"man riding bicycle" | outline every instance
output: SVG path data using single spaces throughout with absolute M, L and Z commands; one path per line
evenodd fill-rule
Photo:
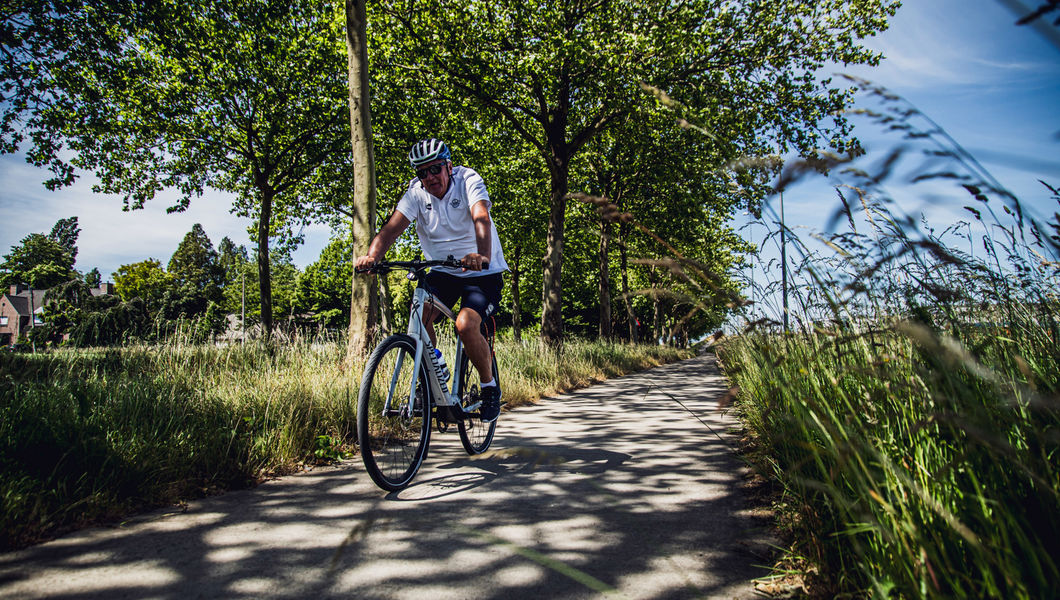
M 482 332 L 482 323 L 495 312 L 500 303 L 503 282 L 502 273 L 508 270 L 495 226 L 490 216 L 491 204 L 483 178 L 471 168 L 451 165 L 449 148 L 441 140 L 430 138 L 416 143 L 409 152 L 408 158 L 416 173 L 393 213 L 371 242 L 368 254 L 355 260 L 355 269 L 367 269 L 381 260 L 395 241 L 414 220 L 420 244 L 426 260 L 442 260 L 449 256 L 463 257 L 464 269 L 440 267 L 434 269 L 419 283 L 450 309 L 460 298 L 461 309 L 456 318 L 456 330 L 466 353 L 479 374 L 482 401 L 481 420 L 488 423 L 496 420 L 500 411 L 501 391 L 494 376 L 489 345 Z M 424 307 L 423 321 L 433 346 L 438 347 L 433 323 L 439 315 L 437 310 L 428 305 Z

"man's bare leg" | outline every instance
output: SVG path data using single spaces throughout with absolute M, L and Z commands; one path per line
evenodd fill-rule
M 463 344 L 464 350 L 479 374 L 481 383 L 488 383 L 493 380 L 491 353 L 487 340 L 481 331 L 482 318 L 475 310 L 468 308 L 462 308 L 457 316 L 456 325 L 457 332 Z
M 437 337 L 434 327 L 434 323 L 438 315 L 438 310 L 428 303 L 424 304 L 422 322 L 427 332 L 429 338 L 433 347 L 437 348 Z

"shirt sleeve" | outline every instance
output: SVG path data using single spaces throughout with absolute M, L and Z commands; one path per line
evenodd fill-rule
M 415 202 L 413 185 L 419 181 L 414 179 L 396 206 L 396 210 L 406 217 L 411 222 L 415 222 L 419 212 L 417 208 L 418 204 Z
M 478 173 L 468 168 L 468 172 L 464 184 L 469 208 L 479 202 L 482 201 L 486 202 L 487 209 L 491 208 L 491 202 L 483 179 Z

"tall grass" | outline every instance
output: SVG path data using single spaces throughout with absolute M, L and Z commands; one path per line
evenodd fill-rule
M 19 547 L 85 524 L 109 520 L 137 510 L 254 483 L 266 476 L 291 472 L 307 462 L 340 457 L 355 448 L 355 402 L 362 366 L 343 371 L 344 339 L 296 338 L 287 343 L 216 346 L 187 343 L 178 335 L 165 345 L 93 350 L 62 350 L 41 354 L 0 354 L 0 533 L 0 548 Z M 607 377 L 688 356 L 686 351 L 571 341 L 561 355 L 541 351 L 536 344 L 499 343 L 497 352 L 507 402 L 518 404 Z
M 6 546 L 20 545 L 82 523 L 107 519 L 144 507 L 251 483 L 264 475 L 289 471 L 304 460 L 320 435 L 343 439 L 352 438 L 356 383 L 340 372 L 341 347 L 334 342 L 302 340 L 289 346 L 237 345 L 222 347 L 183 344 L 178 341 L 160 347 L 142 346 L 103 350 L 62 350 L 45 354 L 5 354 L 0 359 L 0 479 L 3 483 L 0 524 Z
M 989 353 L 1013 354 L 1009 342 L 980 338 L 980 359 L 974 358 L 950 337 L 943 337 L 922 326 L 906 323 L 880 326 L 871 335 L 866 331 L 821 330 L 789 336 L 747 335 L 726 343 L 722 355 L 729 374 L 741 388 L 740 406 L 749 427 L 756 433 L 773 474 L 781 481 L 798 519 L 793 525 L 800 540 L 793 552 L 810 557 L 836 591 L 872 590 L 877 596 L 1039 598 L 1054 593 L 1060 570 L 1060 462 L 1057 455 L 1060 415 L 1055 401 L 1029 389 L 1018 368 L 979 361 Z M 1048 372 L 1039 371 L 1035 385 L 1054 394 L 1060 380 L 1055 365 Z
M 1056 598 L 1060 569 L 1060 269 L 1057 259 L 1059 224 L 1037 222 L 963 150 L 942 140 L 938 129 L 919 130 L 909 121 L 921 114 L 899 105 L 886 117 L 909 132 L 909 138 L 927 144 L 931 164 L 918 171 L 917 180 L 953 181 L 968 218 L 939 231 L 897 213 L 896 204 L 881 186 L 898 157 L 912 148 L 898 149 L 876 174 L 850 170 L 855 183 L 840 189 L 842 202 L 836 216 L 850 228 L 819 236 L 831 254 L 802 243 L 801 282 L 795 289 L 796 331 L 784 334 L 768 319 L 754 319 L 741 334 L 724 341 L 719 352 L 729 376 L 740 389 L 738 406 L 761 451 L 761 464 L 782 486 L 781 507 L 794 538 L 790 556 L 803 558 L 806 575 L 817 571 L 816 591 L 824 595 L 867 594 L 884 598 Z

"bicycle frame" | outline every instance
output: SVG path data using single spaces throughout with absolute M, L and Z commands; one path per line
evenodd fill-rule
M 423 322 L 424 312 L 436 310 L 454 324 L 457 316 L 426 289 L 418 286 L 413 293 L 407 333 L 391 335 L 379 343 L 368 360 L 358 393 L 357 414 L 357 434 L 364 464 L 371 478 L 384 490 L 397 491 L 408 485 L 420 467 L 429 447 L 432 420 L 437 419 L 438 432 L 445 432 L 451 423 L 457 425 L 462 445 L 470 456 L 486 452 L 493 438 L 497 420 L 480 423 L 482 401 L 474 381 L 463 343 L 458 336 L 453 361 L 452 393 L 438 375 L 428 329 Z M 451 256 L 443 261 L 399 261 L 380 263 L 357 272 L 386 273 L 395 269 L 408 270 L 410 280 L 421 280 L 427 267 L 442 266 L 461 268 L 462 264 Z M 463 399 L 458 395 L 464 386 L 468 388 Z M 381 410 L 375 402 L 381 399 L 383 404 Z M 416 421 L 418 415 L 423 417 L 423 422 Z
M 455 316 L 449 308 L 437 301 L 433 295 L 423 288 L 417 287 L 414 291 L 407 333 L 417 341 L 413 362 L 418 367 L 426 362 L 431 364 L 431 368 L 425 369 L 428 374 L 428 388 L 437 406 L 459 406 L 460 399 L 449 392 L 447 385 L 439 380 L 432 361 L 426 355 L 426 350 L 433 347 L 426 328 L 423 324 L 424 307 L 429 304 L 449 320 L 455 323 Z M 451 389 L 459 391 L 461 374 L 458 369 L 463 355 L 463 345 L 461 340 L 457 338 L 456 352 L 452 364 Z M 416 386 L 421 369 L 415 368 L 413 372 L 409 406 L 413 406 Z M 391 381 L 391 396 L 397 383 L 396 379 Z

